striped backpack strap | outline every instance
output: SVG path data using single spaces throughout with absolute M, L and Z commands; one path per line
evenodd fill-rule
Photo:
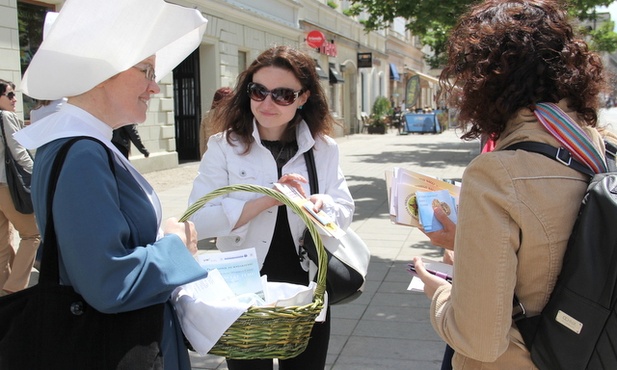
M 538 103 L 533 111 L 540 122 L 572 155 L 573 157 L 587 166 L 595 173 L 602 173 L 607 172 L 607 165 L 604 156 L 600 154 L 592 143 L 589 137 L 576 122 L 575 122 L 554 103 Z

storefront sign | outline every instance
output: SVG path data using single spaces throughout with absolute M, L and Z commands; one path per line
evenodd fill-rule
M 368 52 L 369 53 L 357 53 L 357 58 L 358 68 L 370 68 L 373 66 L 372 59 L 372 53 Z
M 326 40 L 320 48 L 319 47 L 319 52 L 322 54 L 327 55 L 332 57 L 336 57 L 337 55 L 337 50 L 336 46 L 333 42 L 331 43 L 327 41 Z
M 321 32 L 317 30 L 314 30 L 309 32 L 306 38 L 307 45 L 312 48 L 320 48 L 326 41 L 325 35 Z

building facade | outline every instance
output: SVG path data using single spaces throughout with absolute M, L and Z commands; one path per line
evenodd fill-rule
M 146 122 L 138 126 L 142 140 L 151 153 L 150 158 L 143 158 L 136 149 L 132 151 L 131 160 L 140 171 L 145 172 L 174 167 L 180 162 L 199 160 L 199 127 L 202 117 L 209 109 L 215 91 L 221 87 L 235 85 L 237 77 L 264 49 L 276 45 L 288 45 L 306 51 L 317 63 L 323 88 L 327 92 L 331 110 L 339 124 L 333 133 L 335 137 L 359 133 L 362 129 L 361 114 L 370 115 L 373 103 L 378 96 L 388 97 L 393 104 L 401 105 L 405 99 L 408 82 L 414 76 L 420 76 L 420 88 L 417 99 L 419 106 L 433 106 L 436 89 L 435 79 L 427 74 L 421 46 L 404 28 L 404 21 L 399 20 L 390 29 L 366 33 L 360 21 L 366 16 L 351 17 L 345 14 L 351 3 L 344 0 L 177 0 L 169 0 L 176 4 L 198 9 L 208 20 L 207 30 L 198 49 L 160 82 L 161 92 L 152 98 Z M 46 11 L 60 11 L 64 0 L 0 0 L 0 78 L 13 81 L 18 85 L 29 60 L 42 40 L 42 23 Z M 19 94 L 19 113 L 27 122 L 30 110 L 36 102 L 26 96 Z

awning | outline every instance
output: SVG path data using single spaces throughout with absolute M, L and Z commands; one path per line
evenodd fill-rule
M 344 80 L 340 72 L 336 69 L 336 65 L 333 63 L 329 63 L 329 75 L 330 83 L 334 84 L 339 83 L 344 83 Z
M 437 84 L 439 83 L 439 79 L 435 77 L 422 73 L 412 69 L 409 69 L 410 72 L 417 75 L 421 78 L 430 82 L 436 83 Z
M 316 70 L 318 75 L 320 79 L 328 79 L 329 77 L 321 67 L 317 61 L 315 59 L 316 66 Z
M 400 75 L 395 64 L 394 63 L 390 63 L 390 79 L 396 81 L 401 81 Z

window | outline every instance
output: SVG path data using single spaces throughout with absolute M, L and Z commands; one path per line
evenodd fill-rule
M 247 64 L 247 52 L 241 51 L 239 51 L 238 54 L 238 73 L 240 73 L 244 71 L 248 67 Z

